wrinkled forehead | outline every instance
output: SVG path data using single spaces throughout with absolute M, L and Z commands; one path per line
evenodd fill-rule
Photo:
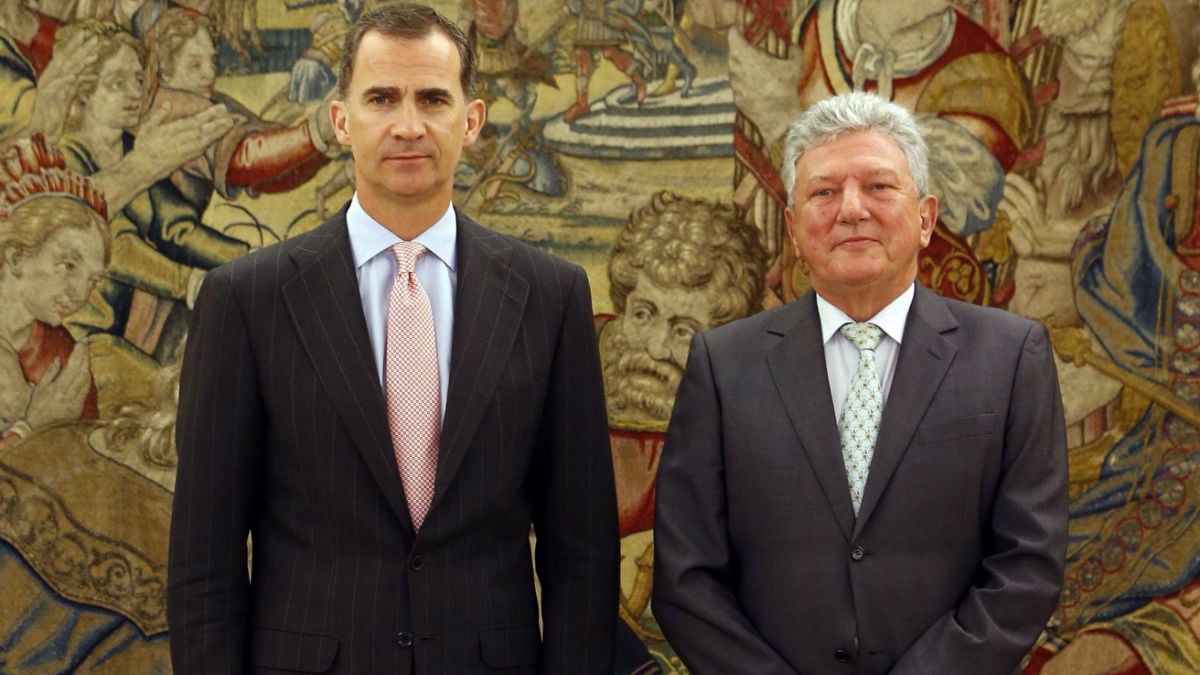
M 795 166 L 797 177 L 855 172 L 885 173 L 890 172 L 907 179 L 912 179 L 908 158 L 900 144 L 888 134 L 872 129 L 856 129 L 846 131 L 822 140 L 808 147 L 798 158 Z

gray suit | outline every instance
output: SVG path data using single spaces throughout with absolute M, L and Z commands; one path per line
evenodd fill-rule
M 853 514 L 827 378 L 815 297 L 811 293 L 788 305 L 695 336 L 667 436 L 657 482 L 654 612 L 671 644 L 695 674 L 811 674 L 976 675 L 1013 673 L 1055 607 L 1061 584 L 1067 532 L 1067 469 L 1062 408 L 1048 336 L 1040 325 L 1008 313 L 947 300 L 917 285 L 860 511 Z
M 451 369 L 434 500 L 418 536 L 413 530 L 390 439 L 383 397 L 363 315 L 343 212 L 317 229 L 235 261 L 210 273 L 200 294 L 186 351 L 178 428 L 180 462 L 171 535 L 168 597 L 172 656 L 176 673 L 287 672 L 465 674 L 611 673 L 618 584 L 618 545 L 614 484 L 588 282 L 583 270 L 458 215 L 458 262 Z M 528 534 L 532 522 L 538 537 L 536 558 L 545 628 L 541 637 Z M 246 570 L 246 532 L 253 532 L 253 581 Z

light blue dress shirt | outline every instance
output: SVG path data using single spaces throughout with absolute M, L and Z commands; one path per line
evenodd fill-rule
M 859 350 L 839 329 L 845 324 L 855 322 L 848 315 L 817 294 L 816 299 L 822 332 L 829 383 L 836 419 L 840 422 L 851 382 L 858 366 Z M 882 402 L 885 407 L 893 380 L 899 351 L 909 312 L 915 293 L 915 284 L 908 289 L 868 321 L 880 327 L 885 334 L 876 350 L 876 363 L 882 394 Z
M 387 318 L 390 295 L 396 274 L 396 259 L 389 247 L 403 240 L 363 211 L 355 193 L 346 217 L 361 299 L 381 388 L 384 384 L 384 364 Z M 439 367 L 441 415 L 444 422 L 447 399 L 453 327 L 453 303 L 456 286 L 456 247 L 457 233 L 455 212 L 452 204 L 437 222 L 414 239 L 428 249 L 417 261 L 416 274 L 431 302 Z

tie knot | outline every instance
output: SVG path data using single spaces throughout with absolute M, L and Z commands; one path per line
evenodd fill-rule
M 849 323 L 842 326 L 840 330 L 860 351 L 876 349 L 883 336 L 883 332 L 881 328 L 872 323 Z
M 397 271 L 398 274 L 414 272 L 417 259 L 428 250 L 423 245 L 414 241 L 402 241 L 393 245 L 391 249 L 397 261 L 398 268 Z

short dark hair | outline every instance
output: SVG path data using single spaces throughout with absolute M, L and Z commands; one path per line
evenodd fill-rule
M 459 26 L 428 6 L 408 2 L 384 5 L 363 14 L 352 26 L 346 36 L 339 60 L 338 85 L 338 97 L 344 100 L 349 93 L 349 86 L 352 78 L 355 58 L 363 37 L 373 30 L 390 37 L 405 39 L 417 39 L 426 37 L 435 29 L 439 30 L 454 42 L 459 53 L 461 66 L 460 81 L 465 98 L 469 101 L 473 96 L 477 67 L 477 58 L 468 38 Z

